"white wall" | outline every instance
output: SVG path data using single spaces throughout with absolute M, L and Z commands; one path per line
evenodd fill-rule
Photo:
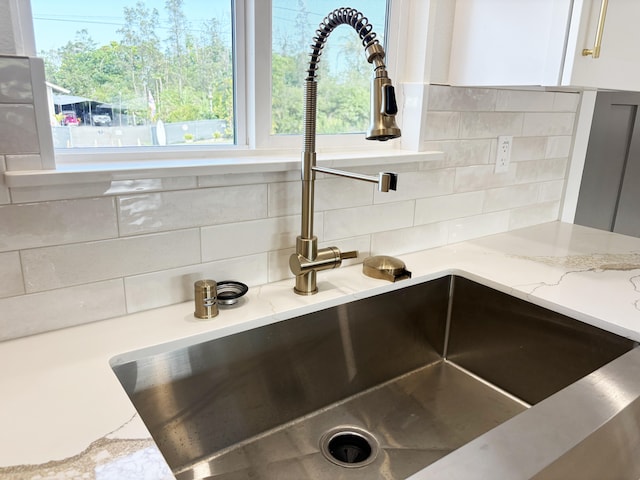
M 252 286 L 289 277 L 287 261 L 299 230 L 300 197 L 299 174 L 292 172 L 168 178 L 48 187 L 9 189 L 0 184 L 0 340 L 8 339 L 185 301 L 193 295 L 193 282 L 203 277 L 240 280 Z M 443 87 L 428 86 L 428 109 L 422 147 L 446 152 L 444 160 L 426 162 L 400 173 L 398 192 L 381 194 L 369 184 L 337 178 L 318 178 L 316 199 L 316 230 L 321 244 L 360 250 L 359 262 L 370 254 L 401 254 L 558 219 L 580 94 L 572 93 Z M 30 92 L 21 87 L 0 89 L 0 168 L 41 163 L 37 142 L 32 135 L 37 129 Z M 514 135 L 511 165 L 507 173 L 495 174 L 492 166 L 498 135 Z M 0 56 L 0 86 L 15 78 L 14 70 L 3 69 Z M 18 138 L 12 125 L 17 122 L 26 137 Z

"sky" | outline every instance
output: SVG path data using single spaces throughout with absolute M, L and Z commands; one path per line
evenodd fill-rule
M 31 0 L 37 51 L 56 49 L 75 39 L 77 30 L 87 29 L 92 39 L 100 46 L 121 38 L 116 31 L 124 25 L 123 8 L 135 5 L 135 0 Z M 184 0 L 183 4 L 184 12 L 193 30 L 197 29 L 201 21 L 216 17 L 222 20 L 220 25 L 230 25 L 225 33 L 231 35 L 230 18 L 231 0 Z M 273 0 L 273 12 L 274 36 L 294 34 L 293 30 L 297 11 L 298 0 Z M 384 35 L 384 18 L 385 0 L 348 0 L 347 4 L 364 12 L 373 24 L 379 36 Z M 317 26 L 327 13 L 334 9 L 346 5 L 342 0 L 305 0 L 309 14 L 309 43 Z M 161 39 L 163 30 L 166 26 L 166 16 L 164 10 L 164 0 L 143 0 L 147 7 L 157 9 L 160 15 L 160 24 L 157 31 Z M 274 38 L 274 43 L 279 42 L 279 38 Z
M 87 29 L 93 40 L 99 45 L 106 45 L 112 40 L 119 40 L 120 36 L 115 32 L 124 25 L 124 6 L 132 7 L 136 4 L 135 0 L 110 0 L 106 1 L 84 0 L 31 0 L 36 46 L 36 51 L 55 49 L 74 39 L 78 30 Z M 184 0 L 184 12 L 192 28 L 197 29 L 203 20 L 214 18 L 226 19 L 230 18 L 230 0 Z M 156 8 L 160 15 L 160 24 L 157 31 L 160 39 L 164 28 L 168 35 L 166 28 L 166 15 L 164 9 L 164 0 L 144 0 L 148 8 Z M 231 34 L 230 28 L 225 33 Z

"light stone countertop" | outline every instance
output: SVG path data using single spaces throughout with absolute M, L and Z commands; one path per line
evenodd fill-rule
M 76 327 L 0 343 L 0 479 L 50 479 L 149 480 L 174 478 L 110 367 L 110 360 L 115 357 L 126 359 L 127 353 L 135 350 L 162 351 L 162 343 L 171 342 L 173 348 L 227 335 L 352 300 L 455 273 L 635 340 L 640 340 L 640 239 L 563 223 L 551 223 L 401 256 L 414 278 L 394 284 L 365 277 L 359 265 L 319 273 L 319 294 L 307 297 L 295 295 L 292 291 L 293 280 L 288 280 L 252 288 L 238 307 L 221 310 L 218 317 L 205 321 L 195 319 L 191 302 Z

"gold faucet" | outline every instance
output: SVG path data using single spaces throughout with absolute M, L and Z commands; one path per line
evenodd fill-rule
M 305 102 L 304 147 L 301 164 L 302 194 L 302 211 L 301 234 L 296 240 L 296 253 L 292 254 L 289 262 L 291 271 L 296 276 L 294 292 L 301 295 L 311 295 L 317 293 L 316 271 L 340 267 L 343 259 L 358 257 L 356 251 L 342 252 L 336 247 L 318 249 L 317 240 L 313 233 L 314 195 L 315 172 L 320 172 L 375 183 L 380 191 L 396 190 L 397 182 L 397 174 L 390 172 L 381 172 L 376 176 L 360 174 L 316 166 L 316 154 L 315 149 L 317 86 L 316 73 L 321 53 L 329 34 L 339 25 L 345 24 L 350 25 L 358 32 L 365 50 L 368 62 L 375 65 L 371 85 L 371 122 L 366 134 L 366 139 L 384 141 L 398 137 L 402 134 L 396 123 L 397 106 L 394 88 L 388 76 L 384 60 L 385 52 L 377 39 L 372 26 L 360 11 L 350 8 L 338 8 L 327 15 L 316 30 L 307 77 L 305 81 Z

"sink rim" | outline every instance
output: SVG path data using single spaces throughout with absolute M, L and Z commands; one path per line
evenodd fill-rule
M 310 303 L 271 314 L 254 316 L 241 321 L 220 326 L 213 324 L 211 330 L 118 353 L 109 358 L 109 365 L 112 370 L 119 365 L 151 356 L 244 332 L 295 318 L 300 316 L 360 300 L 399 290 L 404 288 L 429 282 L 445 277 L 454 276 L 463 278 L 532 304 L 572 318 L 578 321 L 640 343 L 640 333 L 600 319 L 527 292 L 496 281 L 471 271 L 457 268 L 449 268 L 393 283 L 385 282 L 384 284 L 353 293 L 345 293 L 335 297 L 322 299 L 318 296 L 300 297 L 304 301 L 309 301 Z M 357 266 L 345 267 L 356 268 Z

